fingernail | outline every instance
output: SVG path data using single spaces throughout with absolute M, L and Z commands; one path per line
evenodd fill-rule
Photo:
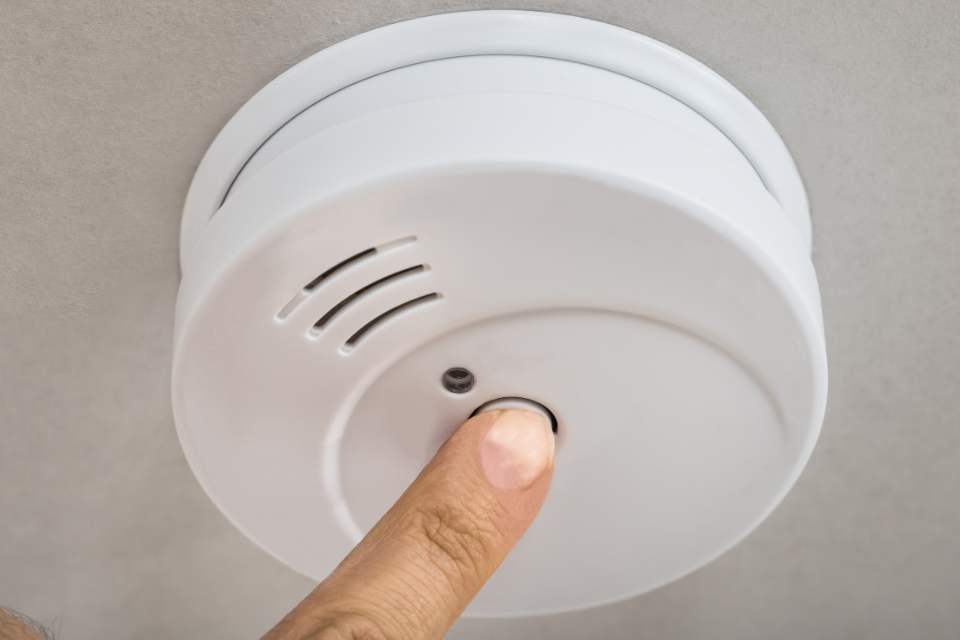
M 549 420 L 538 412 L 524 410 L 508 409 L 499 412 L 495 421 L 486 434 L 481 444 L 480 451 L 481 466 L 486 478 L 491 485 L 503 490 L 523 490 L 529 488 L 553 463 L 555 440 Z

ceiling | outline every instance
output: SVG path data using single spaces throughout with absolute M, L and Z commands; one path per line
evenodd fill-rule
M 221 516 L 193 479 L 176 440 L 168 401 L 173 312 L 178 282 L 179 211 L 194 168 L 219 127 L 252 93 L 296 61 L 343 38 L 398 19 L 468 8 L 536 8 L 594 17 L 656 37 L 706 62 L 751 97 L 779 129 L 796 158 L 813 202 L 815 261 L 821 280 L 831 371 L 830 400 L 822 438 L 801 481 L 773 516 L 742 544 L 706 568 L 651 594 L 604 608 L 540 619 L 462 622 L 450 636 L 456 638 L 955 638 L 960 628 L 960 129 L 960 5 L 954 0 L 908 3 L 901 0 L 827 2 L 658 0 L 498 2 L 429 0 L 220 2 L 215 0 L 50 2 L 3 0 L 0 11 L 0 604 L 29 613 L 69 638 L 255 638 L 312 586 L 250 543 Z

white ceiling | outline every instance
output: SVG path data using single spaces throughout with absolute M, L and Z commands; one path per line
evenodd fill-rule
M 255 638 L 311 587 L 246 540 L 222 518 L 191 476 L 174 435 L 168 395 L 172 314 L 178 281 L 177 240 L 180 206 L 194 167 L 217 130 L 240 104 L 279 72 L 309 54 L 347 36 L 402 18 L 448 10 L 490 7 L 549 9 L 603 19 L 658 38 L 706 62 L 748 94 L 773 121 L 796 156 L 813 204 L 816 265 L 821 278 L 831 369 L 830 404 L 821 442 L 797 488 L 755 534 L 716 563 L 664 589 L 614 606 L 551 618 L 501 622 L 465 621 L 452 638 L 955 638 L 960 628 L 960 66 L 960 5 L 954 0 L 909 3 L 902 0 L 826 2 L 657 0 L 500 2 L 427 0 L 219 2 L 215 0 L 46 2 L 0 1 L 0 487 L 0 602 L 59 628 L 62 638 Z

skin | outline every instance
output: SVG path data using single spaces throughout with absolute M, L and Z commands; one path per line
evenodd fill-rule
M 465 423 L 448 440 L 403 495 L 327 579 L 322 582 L 275 627 L 264 636 L 265 640 L 420 640 L 442 637 L 533 521 L 546 496 L 554 468 L 554 438 L 547 420 L 538 413 L 512 409 L 482 413 Z
M 44 630 L 29 619 L 6 609 L 0 608 L 0 640 L 45 640 L 51 636 Z

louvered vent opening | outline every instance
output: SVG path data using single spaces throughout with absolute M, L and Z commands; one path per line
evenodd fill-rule
M 277 321 L 286 322 L 307 299 L 322 292 L 324 284 L 349 271 L 376 266 L 376 257 L 413 244 L 418 241 L 414 235 L 374 247 L 370 247 L 346 257 L 322 272 L 302 287 L 276 314 Z M 421 276 L 430 270 L 429 264 L 416 263 L 372 280 L 332 305 L 307 329 L 307 336 L 312 339 L 319 339 L 327 328 L 340 319 L 348 309 L 366 299 L 373 299 L 381 292 L 415 277 Z M 384 310 L 364 323 L 340 346 L 341 352 L 348 353 L 358 346 L 371 332 L 395 318 L 441 297 L 439 292 L 430 292 L 413 298 Z

